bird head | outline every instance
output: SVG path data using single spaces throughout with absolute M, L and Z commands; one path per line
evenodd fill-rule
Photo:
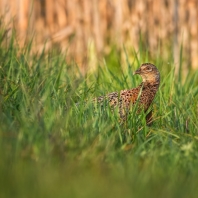
M 141 65 L 139 69 L 134 72 L 134 74 L 139 74 L 142 78 L 143 82 L 147 82 L 152 84 L 157 83 L 159 83 L 160 79 L 160 74 L 158 70 L 155 65 L 154 65 L 150 63 L 145 63 Z

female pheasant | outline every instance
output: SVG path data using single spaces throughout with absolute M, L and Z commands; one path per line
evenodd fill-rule
M 111 93 L 104 97 L 104 96 L 99 97 L 95 100 L 100 103 L 106 99 L 109 101 L 111 107 L 115 107 L 118 106 L 119 108 L 119 114 L 121 118 L 122 119 L 126 119 L 127 113 L 132 106 L 137 102 L 138 107 L 138 111 L 142 110 L 145 112 L 147 111 L 152 102 L 159 87 L 160 83 L 160 74 L 156 66 L 150 63 L 145 63 L 141 65 L 139 69 L 134 72 L 134 74 L 137 74 L 141 76 L 143 81 L 142 82 L 138 87 L 127 90 L 123 90 L 119 93 L 115 92 Z M 152 111 L 147 114 L 146 120 L 148 125 L 152 120 Z

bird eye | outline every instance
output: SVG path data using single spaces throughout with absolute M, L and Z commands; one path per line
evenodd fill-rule
M 152 71 L 152 68 L 148 66 L 144 69 L 146 69 L 146 71 Z

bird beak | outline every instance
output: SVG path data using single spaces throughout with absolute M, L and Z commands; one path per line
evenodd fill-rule
M 138 74 L 142 73 L 141 72 L 140 68 L 134 72 L 133 75 Z

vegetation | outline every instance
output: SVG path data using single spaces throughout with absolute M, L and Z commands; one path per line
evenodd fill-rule
M 0 137 L 0 197 L 85 197 L 196 197 L 198 182 L 198 124 L 197 120 L 198 112 L 197 100 L 198 86 L 198 72 L 190 71 L 186 75 L 182 74 L 182 54 L 181 58 L 181 65 L 179 74 L 175 76 L 172 56 L 167 60 L 157 56 L 152 58 L 143 46 L 139 52 L 126 50 L 126 62 L 121 63 L 118 55 L 115 62 L 115 51 L 105 58 L 103 63 L 92 73 L 82 76 L 75 63 L 65 63 L 65 55 L 56 50 L 35 55 L 31 53 L 31 44 L 21 49 L 16 43 L 15 37 L 5 43 L 4 32 L 0 32 Z M 135 87 L 142 80 L 137 76 L 132 76 L 133 72 L 140 64 L 147 61 L 155 63 L 161 72 L 161 84 L 153 105 L 154 111 L 154 124 L 150 127 L 146 126 L 143 114 L 138 115 L 132 112 L 126 124 L 120 124 L 117 112 L 113 113 L 108 107 L 101 108 L 93 105 L 90 99 L 112 91 Z

